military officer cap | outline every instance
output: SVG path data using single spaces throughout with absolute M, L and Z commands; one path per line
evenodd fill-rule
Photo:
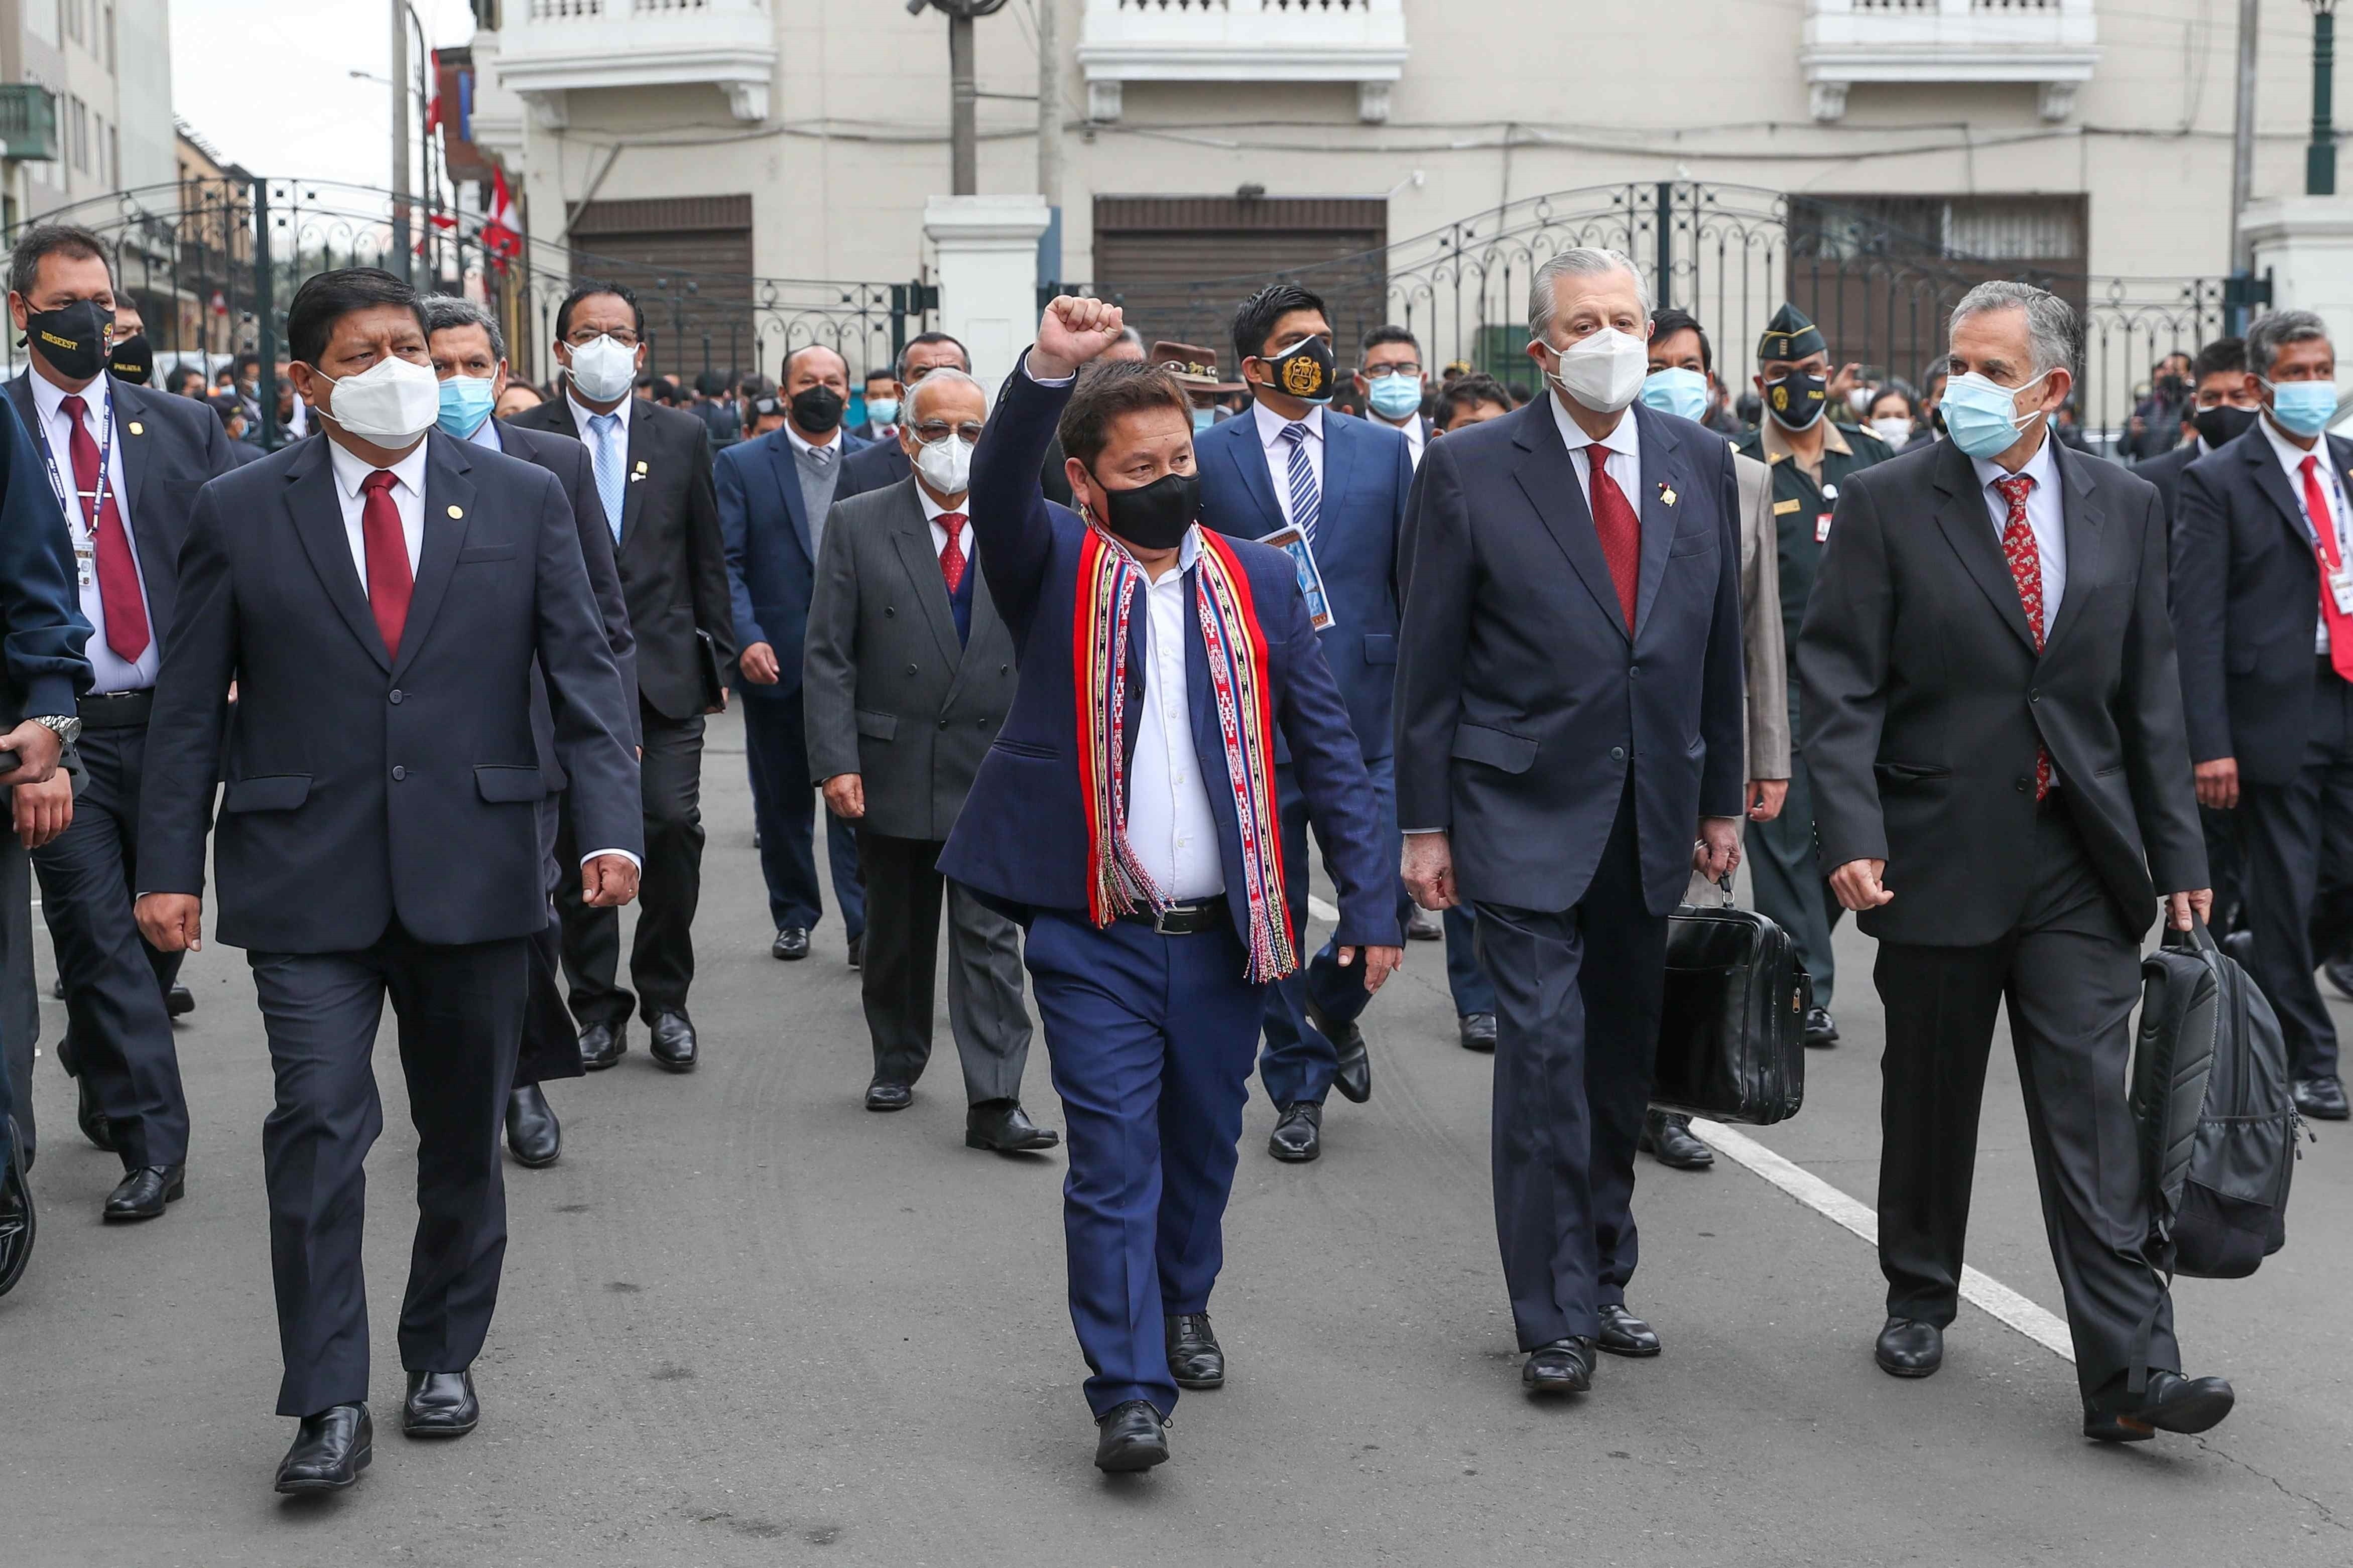
M 1788 362 L 1801 360 L 1818 353 L 1826 353 L 1826 342 L 1813 321 L 1792 304 L 1784 302 L 1775 313 L 1758 342 L 1757 355 L 1759 362 Z

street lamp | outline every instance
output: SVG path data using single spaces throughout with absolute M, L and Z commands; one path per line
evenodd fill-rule
M 952 195 L 976 195 L 976 90 L 974 19 L 1000 11 L 1008 0 L 908 0 L 909 14 L 920 14 L 927 5 L 948 16 L 952 90 Z
M 2311 141 L 2307 150 L 2306 194 L 2313 196 L 2336 194 L 2337 156 L 2333 123 L 2333 24 L 2337 0 L 2306 0 L 2314 14 L 2313 77 L 2313 111 Z

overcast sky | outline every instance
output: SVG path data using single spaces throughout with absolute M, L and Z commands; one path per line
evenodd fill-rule
M 227 157 L 265 176 L 304 176 L 381 186 L 391 183 L 389 88 L 348 75 L 355 68 L 383 78 L 390 67 L 390 0 L 169 0 L 174 110 Z M 463 44 L 474 26 L 467 0 L 412 0 L 431 47 Z

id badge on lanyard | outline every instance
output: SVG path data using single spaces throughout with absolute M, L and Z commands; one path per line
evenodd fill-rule
M 57 467 L 45 420 L 41 429 L 41 445 L 50 483 L 69 527 L 73 543 L 78 588 L 88 589 L 95 581 L 96 520 L 102 514 L 106 498 L 115 414 L 110 396 L 104 434 L 100 451 L 95 489 L 88 499 L 90 503 L 86 512 L 73 503 L 81 498 L 78 491 L 69 490 Z

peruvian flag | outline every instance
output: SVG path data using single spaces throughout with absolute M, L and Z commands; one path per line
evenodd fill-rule
M 479 237 L 486 254 L 495 258 L 501 266 L 521 254 L 522 236 L 517 226 L 511 194 L 502 168 L 494 166 L 492 195 L 488 214 Z

